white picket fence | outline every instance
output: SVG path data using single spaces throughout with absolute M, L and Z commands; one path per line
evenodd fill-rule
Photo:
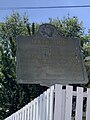
M 73 91 L 73 87 L 67 85 L 65 90 L 64 88 L 63 90 L 63 86 L 58 84 L 54 85 L 56 86 L 53 86 L 38 97 L 29 103 L 21 109 L 4 120 L 90 120 L 90 89 L 88 88 L 87 87 L 87 91 L 83 92 L 84 91 L 82 87 L 77 87 L 77 90 L 75 91 Z M 83 105 L 85 104 L 86 106 L 86 113 L 85 111 L 83 116 Z M 83 104 L 84 101 L 85 103 Z M 86 103 L 85 101 L 86 99 Z M 73 113 L 75 114 L 72 114 Z

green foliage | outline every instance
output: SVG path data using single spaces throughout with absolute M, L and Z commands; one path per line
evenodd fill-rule
M 9 114 L 10 114 L 11 110 L 13 113 L 12 109 L 14 108 L 14 112 L 18 107 L 19 99 L 19 91 L 20 87 L 19 86 L 16 82 L 15 80 L 16 78 L 16 74 L 15 70 L 16 66 L 16 43 L 15 43 L 17 35 L 21 34 L 20 35 L 24 34 L 22 35 L 27 35 L 28 33 L 24 24 L 24 22 L 22 22 L 22 18 L 19 17 L 21 16 L 17 13 L 13 13 L 9 19 L 7 16 L 6 21 L 6 22 L 0 25 L 0 35 L 1 49 L 0 47 L 1 51 L 1 63 L 0 61 L 1 68 L 0 73 L 1 71 L 2 77 L 0 79 L 1 86 L 0 103 L 1 108 L 0 113 L 0 118 L 1 120 L 2 116 L 5 117 Z M 17 106 L 16 104 L 17 101 Z
M 83 48 L 85 57 L 90 56 L 90 36 L 89 35 L 85 35 L 82 39 L 83 43 Z
M 19 85 L 16 81 L 16 40 L 17 36 L 21 35 L 26 36 L 33 34 L 34 34 L 35 31 L 34 30 L 35 25 L 34 23 L 31 25 L 28 20 L 27 16 L 25 14 L 22 18 L 19 13 L 13 13 L 11 16 L 6 18 L 5 22 L 0 24 L 0 59 L 0 120 L 2 120 L 16 111 L 22 107 L 36 97 L 45 90 L 47 89 L 45 88 L 44 88 L 39 85 Z
M 88 35 L 86 35 L 83 38 L 84 39 L 83 50 L 84 50 L 84 55 L 85 57 L 90 57 L 90 30 L 89 30 L 89 34 Z M 87 64 L 88 62 L 87 60 L 85 60 L 86 68 L 87 70 L 88 79 L 89 79 L 89 81 L 87 85 L 90 87 L 90 62 L 89 62 L 89 64 Z M 90 61 L 90 60 L 89 61 Z
M 70 18 L 68 14 L 68 17 L 64 17 L 64 18 L 60 20 L 59 18 L 55 19 L 51 19 L 51 17 L 49 20 L 51 24 L 55 25 L 61 34 L 62 35 L 66 37 L 74 37 L 72 38 L 81 37 L 83 35 L 84 31 L 84 29 L 82 25 L 82 22 L 79 23 L 78 18 L 74 16 L 75 17 Z

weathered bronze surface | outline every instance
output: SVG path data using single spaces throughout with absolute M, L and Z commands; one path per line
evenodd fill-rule
M 42 85 L 50 86 L 57 83 L 64 84 L 74 84 L 87 83 L 88 81 L 86 72 L 83 61 L 81 52 L 79 40 L 78 39 L 70 38 L 65 38 L 58 34 L 58 32 L 54 26 L 47 24 L 43 24 L 40 28 L 38 32 L 34 35 L 30 37 L 26 37 L 22 36 L 18 37 L 17 42 L 17 80 L 19 83 L 32 84 L 44 84 Z

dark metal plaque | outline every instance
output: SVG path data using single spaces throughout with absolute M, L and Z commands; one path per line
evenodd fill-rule
M 78 84 L 87 83 L 88 81 L 86 71 L 84 65 L 80 48 L 79 39 L 65 38 L 59 35 L 55 27 L 51 25 L 47 24 L 45 24 L 41 26 L 39 30 L 34 36 L 28 37 L 23 37 L 25 36 L 18 37 L 17 42 L 17 80 L 19 83 L 30 84 L 41 84 L 45 85 L 50 86 L 57 83 L 64 84 Z

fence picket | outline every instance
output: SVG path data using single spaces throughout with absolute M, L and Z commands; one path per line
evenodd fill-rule
M 16 120 L 16 114 L 14 112 L 13 116 L 14 114 L 14 120 Z
M 55 107 L 54 116 L 54 120 L 62 120 L 62 85 L 60 85 L 56 84 L 55 87 Z
M 36 120 L 36 108 L 35 110 L 36 106 L 36 99 L 34 99 L 33 104 L 33 120 Z
M 36 120 L 39 120 L 39 96 L 36 100 Z
M 66 86 L 66 103 L 65 107 L 66 105 L 65 110 L 65 120 L 71 120 L 72 106 L 72 97 L 73 93 L 72 90 L 73 92 L 73 87 L 71 86 Z
M 19 113 L 19 120 L 21 120 L 21 112 L 20 109 L 18 115 Z M 12 120 L 13 120 L 13 119 L 12 118 Z
M 17 113 L 17 119 L 21 120 L 20 119 L 20 109 Z
M 75 120 L 82 120 L 82 116 L 83 110 L 82 112 L 83 106 L 83 88 L 79 87 L 77 87 L 77 93 L 76 106 L 76 111 Z
M 27 104 L 25 108 L 24 106 L 25 118 L 24 120 L 27 120 L 27 106 L 28 108 Z
M 65 109 L 66 97 L 66 91 L 62 89 L 62 94 L 61 103 L 62 101 L 61 108 L 61 120 L 65 120 Z
M 47 92 L 46 98 L 47 96 L 46 105 L 46 120 L 49 120 L 49 111 L 50 107 L 49 109 L 50 103 L 50 96 L 49 92 L 50 94 L 50 89 L 48 89 Z
M 53 108 L 54 96 L 54 87 L 53 85 L 50 89 L 50 113 L 49 120 L 53 120 L 53 116 L 54 118 L 53 113 Z
M 29 120 L 29 104 L 30 106 L 29 102 L 27 105 L 27 112 L 26 110 L 27 114 L 27 119 L 25 120 Z M 21 118 L 20 120 L 22 120 Z
M 24 106 L 22 109 L 22 120 L 26 119 L 25 118 Z M 17 118 L 15 119 L 17 120 Z
M 42 120 L 46 120 L 46 92 L 44 92 L 43 95 L 43 104 L 42 102 L 43 106 L 43 110 L 42 115 L 43 113 L 42 117 Z
M 33 114 L 32 116 L 33 112 L 32 109 L 33 111 L 33 102 L 32 100 L 30 107 L 30 120 L 33 120 Z
M 43 94 L 41 94 L 40 97 L 40 120 L 42 120 L 42 115 L 43 103 L 42 105 L 43 99 Z
M 90 89 L 87 89 L 87 105 L 86 116 L 86 120 L 90 120 Z

